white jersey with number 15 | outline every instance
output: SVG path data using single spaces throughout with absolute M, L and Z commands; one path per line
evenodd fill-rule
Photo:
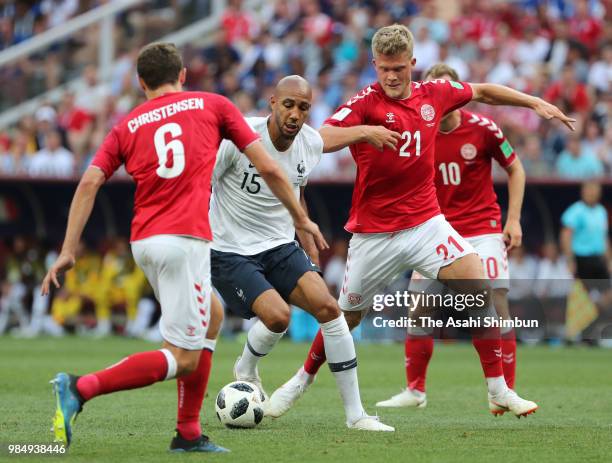
M 212 180 L 213 189 L 211 202 L 210 217 L 213 234 L 212 248 L 218 251 L 231 252 L 243 255 L 253 255 L 295 240 L 295 230 L 289 212 L 267 186 L 254 167 L 232 142 L 224 140 L 220 146 Z M 261 136 L 261 140 L 267 150 L 283 169 L 288 177 L 298 199 L 300 187 L 306 185 L 308 176 L 320 160 L 323 148 L 323 142 L 318 132 L 305 123 L 288 150 L 284 152 L 277 151 L 270 138 L 267 125 L 268 117 L 251 117 L 246 119 L 249 125 Z

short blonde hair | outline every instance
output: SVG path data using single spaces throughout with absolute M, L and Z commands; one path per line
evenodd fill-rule
M 408 51 L 411 58 L 413 54 L 414 40 L 413 35 L 406 26 L 398 24 L 393 24 L 393 25 L 380 28 L 374 35 L 372 39 L 372 51 L 374 55 L 378 54 L 387 55 L 394 55 Z
M 444 63 L 437 63 L 432 66 L 427 70 L 423 76 L 423 79 L 428 79 L 426 78 L 431 77 L 435 79 L 440 78 L 446 75 L 450 76 L 453 81 L 459 81 L 460 79 L 456 70 L 450 66 Z

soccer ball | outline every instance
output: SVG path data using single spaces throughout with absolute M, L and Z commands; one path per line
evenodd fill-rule
M 216 414 L 221 423 L 230 428 L 250 428 L 254 427 L 262 421 L 264 414 L 263 403 L 265 399 L 263 394 L 257 386 L 251 383 L 243 381 L 235 381 L 224 386 L 217 395 L 216 402 Z

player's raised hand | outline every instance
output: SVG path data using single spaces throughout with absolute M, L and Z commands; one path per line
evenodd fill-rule
M 41 293 L 43 296 L 49 294 L 50 288 L 52 282 L 56 288 L 60 288 L 60 284 L 58 280 L 58 276 L 68 270 L 72 268 L 75 264 L 75 256 L 63 253 L 60 254 L 55 262 L 49 270 L 44 279 L 41 286 Z
M 390 130 L 383 126 L 366 126 L 365 138 L 368 143 L 374 146 L 381 151 L 385 148 L 396 149 L 398 143 L 402 136 L 397 132 Z
M 573 123 L 575 123 L 576 119 L 571 118 L 566 115 L 556 106 L 542 99 L 538 98 L 538 100 L 533 110 L 541 117 L 548 120 L 555 118 L 563 122 L 570 130 L 575 131 L 575 127 Z
M 306 216 L 303 220 L 299 221 L 295 221 L 294 224 L 296 229 L 309 234 L 312 235 L 318 249 L 323 250 L 328 249 L 329 246 L 322 234 L 317 224 L 313 222 Z
M 514 248 L 522 246 L 522 228 L 520 222 L 517 220 L 508 220 L 505 225 L 503 232 L 503 238 L 507 248 L 507 252 Z

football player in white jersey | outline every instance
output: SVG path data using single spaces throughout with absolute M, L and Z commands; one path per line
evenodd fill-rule
M 237 380 L 249 381 L 262 388 L 257 366 L 258 361 L 270 352 L 286 331 L 290 318 L 290 304 L 298 306 L 312 314 L 320 322 L 326 352 L 344 404 L 347 427 L 371 431 L 395 431 L 374 417 L 368 416 L 362 407 L 358 385 L 355 348 L 348 326 L 335 298 L 331 296 L 312 259 L 318 261 L 318 250 L 312 238 L 298 231 L 298 237 L 304 249 L 295 240 L 296 231 L 288 213 L 264 182 L 252 164 L 240 158 L 238 149 L 233 143 L 224 141 L 220 147 L 213 175 L 213 189 L 210 214 L 214 238 L 211 257 L 212 281 L 231 311 L 247 319 L 257 316 L 259 320 L 249 330 L 245 347 L 234 367 L 234 375 Z M 253 117 L 246 120 L 260 136 L 264 145 L 290 178 L 296 195 L 305 207 L 303 191 L 309 174 L 319 161 L 323 150 L 323 142 L 318 132 L 304 123 L 310 110 L 312 94 L 309 84 L 300 76 L 289 76 L 280 80 L 270 101 L 272 113 L 269 117 Z

